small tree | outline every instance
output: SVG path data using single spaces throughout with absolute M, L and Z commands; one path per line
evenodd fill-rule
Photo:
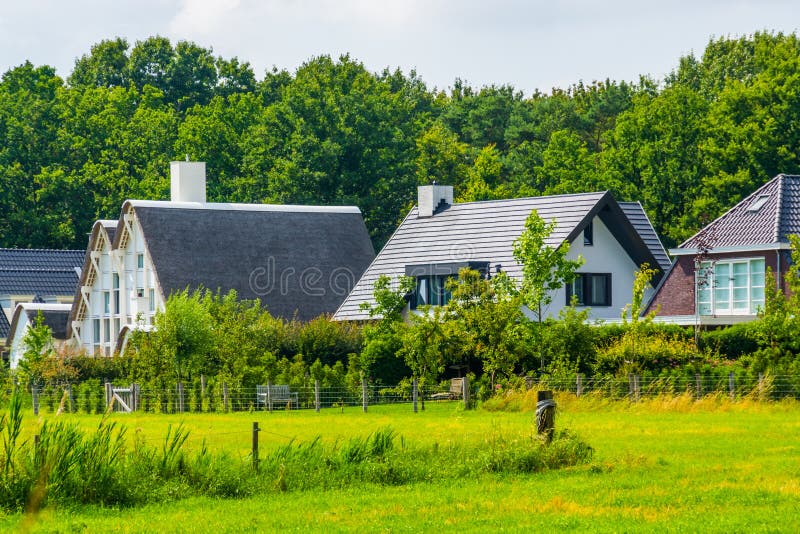
M 45 361 L 54 354 L 54 344 L 51 328 L 44 323 L 44 317 L 41 311 L 39 311 L 31 326 L 27 330 L 22 342 L 24 348 L 23 355 L 18 364 L 19 371 L 27 378 L 29 382 L 34 383 L 41 382 Z
M 368 312 L 374 322 L 364 327 L 363 331 L 364 339 L 364 345 L 358 360 L 358 365 L 364 376 L 370 375 L 378 362 L 395 361 L 401 350 L 402 344 L 401 338 L 405 329 L 402 313 L 406 305 L 406 295 L 413 290 L 415 281 L 410 277 L 400 277 L 397 287 L 392 287 L 391 279 L 385 275 L 380 275 L 373 285 L 373 293 L 375 304 L 363 303 L 361 309 Z
M 569 244 L 564 242 L 551 246 L 547 242 L 556 226 L 555 220 L 547 224 L 534 209 L 526 219 L 524 231 L 514 243 L 513 248 L 514 259 L 522 266 L 523 277 L 520 294 L 522 303 L 536 314 L 540 331 L 543 318 L 543 311 L 552 301 L 552 292 L 575 280 L 577 270 L 584 262 L 580 256 L 575 260 L 567 259 Z M 544 355 L 540 349 L 540 367 L 544 371 Z M 538 332 L 536 338 L 542 334 Z
M 634 280 L 632 287 L 632 301 L 623 308 L 622 315 L 623 324 L 627 327 L 625 336 L 629 338 L 632 358 L 636 360 L 636 349 L 641 333 L 642 327 L 651 323 L 657 311 L 655 310 L 648 314 L 643 318 L 640 317 L 644 310 L 644 295 L 647 289 L 652 287 L 651 282 L 653 276 L 657 273 L 657 269 L 650 268 L 649 264 L 645 262 L 640 267 L 635 273 Z

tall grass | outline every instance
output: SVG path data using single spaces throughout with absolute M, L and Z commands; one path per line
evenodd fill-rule
M 550 445 L 546 445 L 532 434 L 525 438 L 497 433 L 479 440 L 449 445 L 409 443 L 389 427 L 380 428 L 365 436 L 356 436 L 325 444 L 320 436 L 306 441 L 291 441 L 263 453 L 257 470 L 247 455 L 235 457 L 225 453 L 210 453 L 205 444 L 190 451 L 185 448 L 190 432 L 182 425 L 169 425 L 162 440 L 149 442 L 137 436 L 126 441 L 127 430 L 104 416 L 95 428 L 83 429 L 72 422 L 46 420 L 31 433 L 35 438 L 19 441 L 24 429 L 21 405 L 17 398 L 10 403 L 9 412 L 0 418 L 0 432 L 3 438 L 3 470 L 0 476 L 0 508 L 34 514 L 44 507 L 56 505 L 97 504 L 111 506 L 132 506 L 153 502 L 162 502 L 193 496 L 237 497 L 302 490 L 350 487 L 364 483 L 391 485 L 444 480 L 484 473 L 528 473 L 574 465 L 588 461 L 593 453 L 588 445 L 568 432 L 559 433 Z

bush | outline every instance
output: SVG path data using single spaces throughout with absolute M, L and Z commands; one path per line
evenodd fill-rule
M 701 350 L 707 352 L 715 352 L 728 359 L 734 360 L 739 358 L 746 354 L 750 354 L 755 352 L 759 349 L 758 332 L 757 323 L 743 323 L 724 328 L 702 331 L 698 338 L 698 345 Z

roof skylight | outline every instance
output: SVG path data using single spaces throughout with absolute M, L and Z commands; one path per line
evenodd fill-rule
M 760 195 L 748 206 L 746 211 L 751 212 L 758 212 L 770 198 L 770 195 Z

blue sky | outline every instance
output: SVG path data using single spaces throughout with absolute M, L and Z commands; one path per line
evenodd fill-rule
M 215 54 L 250 62 L 259 78 L 272 65 L 293 70 L 313 55 L 349 53 L 374 71 L 387 66 L 414 69 L 431 87 L 448 88 L 458 76 L 473 85 L 509 83 L 528 94 L 537 88 L 546 91 L 582 80 L 589 82 L 596 79 L 637 80 L 639 74 L 650 74 L 659 80 L 675 66 L 679 57 L 692 51 L 700 54 L 711 36 L 738 36 L 766 29 L 793 33 L 800 25 L 800 9 L 790 0 L 669 0 L 543 1 L 407 0 L 401 1 L 357 0 L 0 0 L 0 71 L 4 71 L 29 59 L 36 64 L 50 64 L 64 77 L 71 71 L 74 60 L 103 38 L 126 37 L 131 44 L 150 35 L 165 35 L 174 41 L 186 39 L 214 49 Z

